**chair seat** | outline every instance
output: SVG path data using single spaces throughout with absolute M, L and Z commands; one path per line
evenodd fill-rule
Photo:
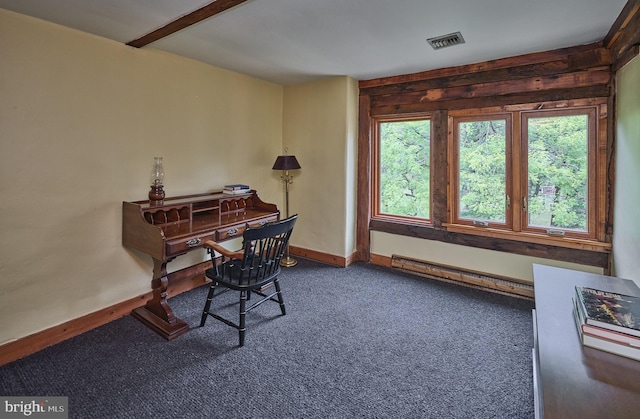
M 240 268 L 238 265 L 234 265 L 234 268 L 225 270 L 225 276 L 218 275 L 215 268 L 210 268 L 205 271 L 205 276 L 213 281 L 217 281 L 221 285 L 236 290 L 250 290 L 262 287 L 266 284 L 272 282 L 275 277 L 279 274 L 280 270 L 279 268 L 274 274 L 261 278 L 251 278 L 247 281 L 241 279 Z

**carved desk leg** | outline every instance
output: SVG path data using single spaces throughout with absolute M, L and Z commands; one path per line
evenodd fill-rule
M 154 269 L 152 283 L 152 298 L 144 306 L 134 310 L 131 314 L 146 325 L 169 341 L 175 339 L 188 331 L 189 327 L 185 322 L 175 317 L 167 302 L 167 295 L 168 281 L 166 268 L 167 262 L 165 262 L 154 259 Z

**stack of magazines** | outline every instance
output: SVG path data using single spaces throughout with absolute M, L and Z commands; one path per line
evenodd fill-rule
M 579 334 L 583 345 L 612 353 L 636 360 L 640 360 L 640 297 L 626 295 L 585 287 L 575 286 L 576 295 L 573 299 L 574 305 L 574 315 Z

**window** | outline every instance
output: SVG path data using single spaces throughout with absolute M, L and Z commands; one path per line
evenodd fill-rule
M 586 99 L 512 105 L 475 109 L 460 109 L 423 114 L 377 116 L 372 119 L 372 180 L 371 219 L 378 230 L 492 248 L 502 239 L 577 249 L 606 249 L 605 243 L 606 161 L 606 125 L 599 122 L 606 120 L 606 99 Z M 500 242 L 506 247 L 511 242 Z
M 511 225 L 511 217 L 508 211 L 510 190 L 510 159 L 508 159 L 511 140 L 511 128 L 510 115 L 495 115 L 477 118 L 471 117 L 454 119 L 454 151 L 457 163 L 451 166 L 457 170 L 452 177 L 457 180 L 453 198 L 454 222 L 458 223 L 485 226 L 493 225 L 506 227 Z
M 523 146 L 527 154 L 525 200 L 523 204 L 527 216 L 523 219 L 523 230 L 559 235 L 592 236 L 595 225 L 595 185 L 596 172 L 594 155 L 595 151 L 595 109 L 586 110 L 523 113 Z
M 358 100 L 358 188 L 356 238 L 357 258 L 374 257 L 371 232 L 568 262 L 610 269 L 612 257 L 615 163 L 614 73 L 611 69 L 611 56 L 598 43 L 412 74 L 360 81 Z M 415 122 L 423 123 L 422 144 L 411 142 L 408 127 Z
M 377 133 L 376 137 L 377 163 L 375 167 L 374 183 L 377 197 L 374 201 L 374 214 L 412 218 L 423 221 L 430 219 L 430 185 L 431 171 L 430 157 L 431 121 L 427 116 L 409 118 L 380 119 L 375 126 Z
M 466 225 L 551 236 L 596 239 L 596 194 L 598 174 L 596 156 L 597 148 L 596 133 L 597 107 L 584 108 L 518 111 L 503 114 L 483 113 L 480 109 L 475 116 L 463 111 L 459 117 L 454 111 L 450 120 L 452 136 L 451 181 L 451 224 Z M 511 120 L 517 120 L 521 132 L 514 132 Z

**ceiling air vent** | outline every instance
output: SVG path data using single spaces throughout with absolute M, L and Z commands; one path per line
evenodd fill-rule
M 431 46 L 435 50 L 441 49 L 447 47 L 465 43 L 465 42 L 460 32 L 456 32 L 450 34 L 432 38 L 427 39 L 427 41 Z

